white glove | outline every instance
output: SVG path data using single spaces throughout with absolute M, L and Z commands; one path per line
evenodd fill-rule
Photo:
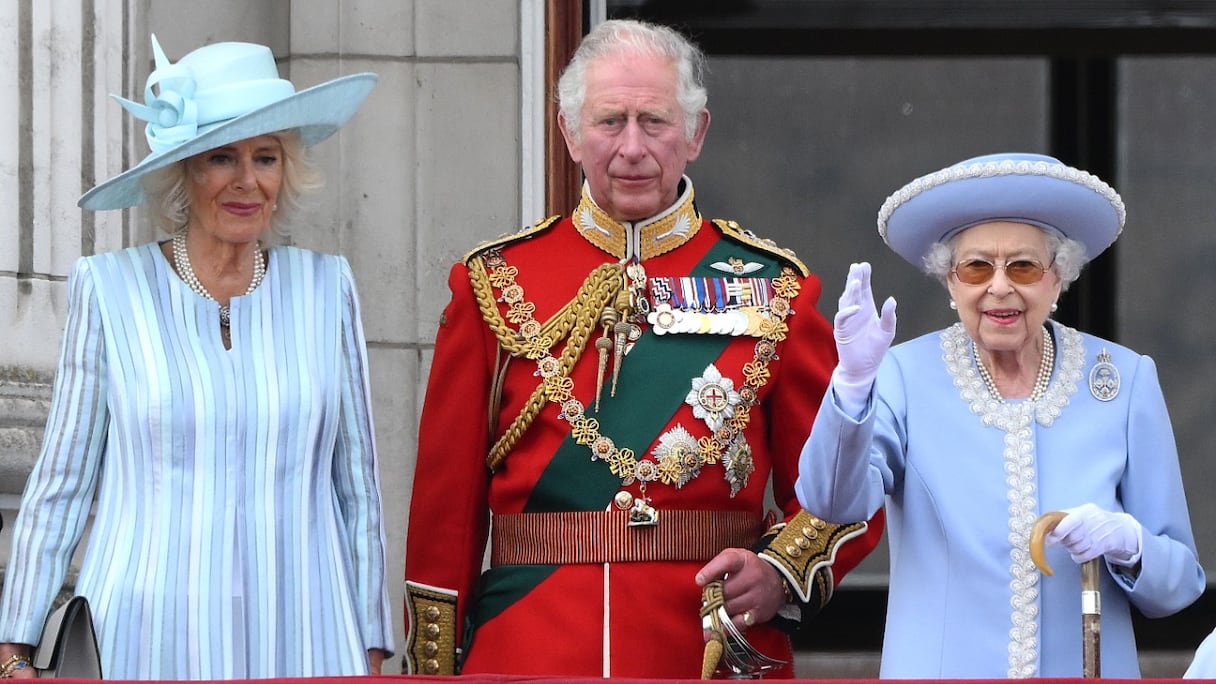
M 1110 512 L 1089 502 L 1078 507 L 1065 510 L 1066 515 L 1046 537 L 1047 544 L 1059 543 L 1069 552 L 1074 562 L 1079 564 L 1103 555 L 1110 563 L 1124 567 L 1133 567 L 1140 561 L 1142 525 L 1131 514 Z
M 871 267 L 868 262 L 851 264 L 845 289 L 840 298 L 838 311 L 834 319 L 834 333 L 838 354 L 838 364 L 833 374 L 832 385 L 842 409 L 855 416 L 864 409 L 883 357 L 894 338 L 896 329 L 895 300 L 891 296 L 885 300 L 880 318 L 875 306 L 870 281 Z

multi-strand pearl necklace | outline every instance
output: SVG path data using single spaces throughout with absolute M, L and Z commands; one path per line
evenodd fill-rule
M 1051 334 L 1049 330 L 1044 329 L 1042 355 L 1040 365 L 1032 391 L 1028 397 L 1028 401 L 1038 401 L 1047 390 L 1054 365 L 1054 346 Z M 1000 402 L 1006 403 L 988 369 L 981 361 L 976 344 L 972 342 L 972 352 L 976 366 L 981 377 L 991 396 Z
M 175 232 L 172 242 L 172 248 L 175 264 L 182 280 L 195 292 L 206 299 L 213 301 L 218 301 L 206 289 L 195 274 L 190 262 L 186 245 L 186 231 Z M 263 257 L 260 240 L 255 247 L 254 254 L 253 276 L 249 285 L 241 296 L 248 295 L 259 286 L 265 275 L 265 261 Z M 230 327 L 230 306 L 221 304 L 219 308 L 220 325 L 225 328 Z

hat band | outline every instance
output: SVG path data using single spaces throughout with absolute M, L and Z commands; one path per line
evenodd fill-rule
M 245 114 L 293 95 L 295 90 L 291 82 L 283 79 L 264 79 L 230 84 L 198 93 L 196 99 L 198 110 L 198 122 L 202 125 L 218 123 Z

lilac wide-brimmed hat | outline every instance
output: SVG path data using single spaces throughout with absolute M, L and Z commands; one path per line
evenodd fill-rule
M 311 146 L 331 136 L 350 119 L 370 93 L 378 77 L 373 73 L 362 73 L 341 77 L 298 92 L 290 81 L 280 78 L 273 54 L 268 47 L 252 43 L 224 42 L 202 46 L 170 64 L 156 39 L 152 36 L 155 69 L 146 81 L 144 105 L 113 96 L 133 116 L 148 123 L 145 130 L 151 153 L 134 167 L 93 187 L 80 198 L 77 205 L 90 210 L 119 209 L 137 205 L 145 201 L 140 180 L 149 172 L 214 148 L 261 135 L 296 129 L 304 145 Z
M 879 212 L 877 222 L 879 234 L 892 250 L 920 269 L 931 244 L 946 240 L 966 228 L 991 221 L 1010 221 L 1040 226 L 1082 243 L 1089 261 L 1109 247 L 1121 233 L 1126 217 L 1123 201 L 1112 187 L 1094 175 L 1067 165 L 1050 156 L 1027 153 L 1000 153 L 972 158 L 914 180 L 886 199 Z

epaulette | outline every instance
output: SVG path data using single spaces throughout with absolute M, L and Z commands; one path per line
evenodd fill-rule
M 805 264 L 801 262 L 792 250 L 780 247 L 770 239 L 760 238 L 750 231 L 743 228 L 734 220 L 718 219 L 713 219 L 712 223 L 727 237 L 764 252 L 795 268 L 804 277 L 809 276 L 810 272 Z
M 504 234 L 492 239 L 480 243 L 463 257 L 462 261 L 467 264 L 470 259 L 488 249 L 498 247 L 518 241 L 530 238 L 542 233 L 554 225 L 561 219 L 561 215 L 554 215 L 540 220 L 531 226 L 522 229 L 513 233 Z

